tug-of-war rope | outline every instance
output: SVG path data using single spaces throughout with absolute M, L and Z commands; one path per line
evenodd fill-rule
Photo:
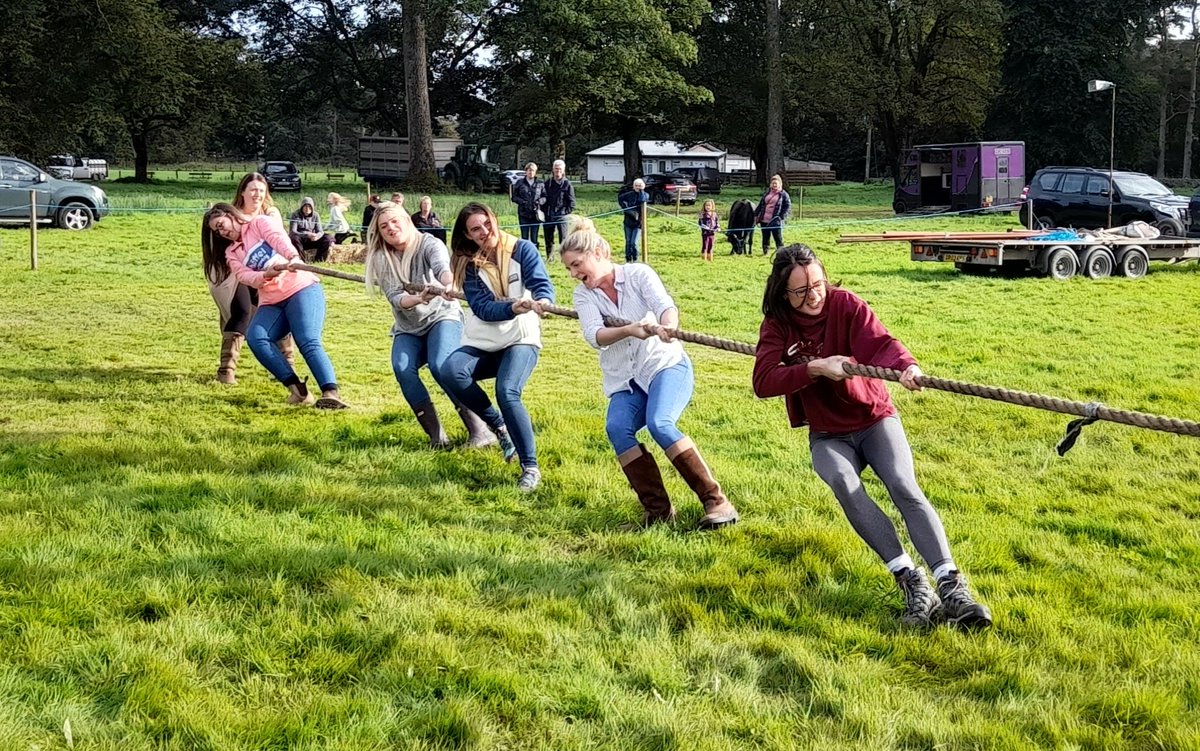
M 923 375 L 914 380 L 922 387 L 1040 409 L 1080 417 L 1068 424 L 1066 434 L 1055 448 L 1061 457 L 1074 445 L 1083 427 L 1099 420 L 1200 438 L 1200 422 L 1107 407 L 1097 402 L 1081 402 L 1003 388 Z M 661 327 L 672 336 L 682 341 L 751 356 L 755 356 L 755 345 L 701 333 Z M 901 372 L 893 369 L 848 362 L 843 364 L 844 371 L 849 375 L 899 382 Z M 292 268 L 305 270 L 320 275 L 361 283 L 366 283 L 363 276 L 307 264 L 292 264 Z M 563 317 L 578 318 L 576 310 L 555 305 L 541 305 L 546 312 Z M 407 283 L 402 286 L 408 294 L 422 294 L 428 285 Z M 605 316 L 606 326 L 623 326 L 632 323 L 626 320 Z M 449 296 L 465 301 L 465 295 L 457 290 L 449 290 Z M 445 291 L 435 285 L 428 288 L 440 294 Z M 796 362 L 805 362 L 816 358 L 800 357 Z

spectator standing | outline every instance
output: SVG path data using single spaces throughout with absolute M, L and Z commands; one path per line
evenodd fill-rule
M 755 219 L 761 228 L 762 236 L 762 248 L 764 256 L 770 252 L 769 243 L 769 238 L 774 238 L 776 250 L 782 247 L 782 228 L 790 213 L 791 203 L 789 194 L 783 190 L 783 180 L 777 173 L 770 178 L 768 190 L 764 194 L 755 209 Z
M 546 199 L 545 185 L 536 179 L 538 167 L 535 163 L 531 162 L 525 166 L 525 176 L 512 185 L 510 201 L 516 204 L 522 239 L 530 241 L 537 248 L 541 224 L 545 217 L 544 210 Z
M 565 162 L 560 159 L 553 161 L 551 177 L 546 180 L 544 185 L 545 195 L 545 222 L 543 226 L 546 248 L 546 258 L 550 258 L 555 242 L 555 232 L 559 243 L 565 238 L 566 217 L 575 211 L 576 201 L 573 185 L 565 176 Z
M 711 262 L 715 235 L 720 231 L 719 219 L 713 199 L 708 199 L 703 204 L 698 221 L 702 239 L 702 259 Z
M 365 237 L 374 215 L 381 200 L 379 195 L 373 194 L 369 196 L 367 207 L 364 208 L 360 230 Z
M 323 262 L 327 259 L 333 242 L 331 237 L 324 232 L 320 218 L 315 209 L 315 201 L 310 197 L 304 197 L 299 208 L 289 217 L 289 237 L 306 262 Z
M 645 183 L 643 179 L 636 177 L 630 189 L 623 189 L 618 196 L 618 204 L 624 211 L 623 223 L 625 239 L 625 262 L 637 262 L 639 255 L 639 242 L 642 229 L 642 205 L 649 202 L 649 195 L 645 189 Z

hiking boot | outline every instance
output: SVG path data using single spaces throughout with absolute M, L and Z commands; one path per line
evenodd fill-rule
M 535 466 L 523 468 L 522 474 L 518 480 L 517 485 L 518 490 L 525 492 L 530 492 L 537 488 L 540 483 L 541 477 L 539 468 Z
M 987 607 L 976 601 L 969 591 L 965 579 L 959 571 L 951 571 L 948 575 L 938 580 L 937 590 L 942 602 L 942 614 L 946 622 L 959 628 L 968 630 L 989 628 L 992 624 L 992 617 Z
M 938 596 L 930 585 L 923 569 L 917 568 L 906 568 L 894 574 L 897 585 L 904 595 L 905 603 L 904 611 L 900 617 L 901 624 L 915 628 L 928 628 L 933 626 L 942 604 Z
M 511 462 L 517 457 L 517 450 L 505 425 L 501 427 L 493 431 L 497 438 L 505 462 Z
M 301 406 L 305 406 L 313 404 L 315 400 L 313 396 L 306 387 L 307 378 L 289 387 L 289 395 L 286 402 L 290 405 Z

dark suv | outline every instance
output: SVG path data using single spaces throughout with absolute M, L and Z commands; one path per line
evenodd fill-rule
M 696 185 L 698 193 L 707 194 L 717 194 L 721 192 L 722 181 L 720 171 L 710 167 L 680 167 L 673 171 L 685 175 Z
M 674 204 L 678 194 L 680 203 L 687 205 L 695 204 L 697 197 L 697 188 L 685 174 L 673 173 L 657 173 L 646 175 L 644 180 L 651 204 Z
M 1106 226 L 1110 202 L 1109 174 L 1107 170 L 1071 167 L 1047 167 L 1036 172 L 1025 192 L 1019 214 L 1022 224 L 1029 226 L 1029 206 L 1039 225 L 1045 227 L 1101 228 Z M 1136 220 L 1145 221 L 1158 228 L 1163 235 L 1183 236 L 1189 224 L 1188 198 L 1175 193 L 1145 173 L 1116 171 L 1111 174 L 1115 189 L 1111 194 L 1112 226 L 1120 226 Z
M 265 177 L 269 187 L 272 191 L 285 190 L 293 190 L 300 191 L 302 185 L 301 176 L 297 167 L 293 162 L 285 161 L 268 161 L 263 165 L 261 172 Z

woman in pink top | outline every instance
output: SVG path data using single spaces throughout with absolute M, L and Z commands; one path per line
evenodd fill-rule
M 318 408 L 339 409 L 347 406 L 340 398 L 333 367 L 322 345 L 321 337 L 325 315 L 325 298 L 317 277 L 310 272 L 292 269 L 291 263 L 299 260 L 299 255 L 278 222 L 268 216 L 248 217 L 231 204 L 218 203 L 206 212 L 202 229 L 202 243 L 207 257 L 219 256 L 223 246 L 227 274 L 231 273 L 239 282 L 258 291 L 259 305 L 247 329 L 247 342 L 258 360 L 289 390 L 288 403 L 309 405 L 314 399 L 274 342 L 291 332 L 323 394 L 314 404 Z

